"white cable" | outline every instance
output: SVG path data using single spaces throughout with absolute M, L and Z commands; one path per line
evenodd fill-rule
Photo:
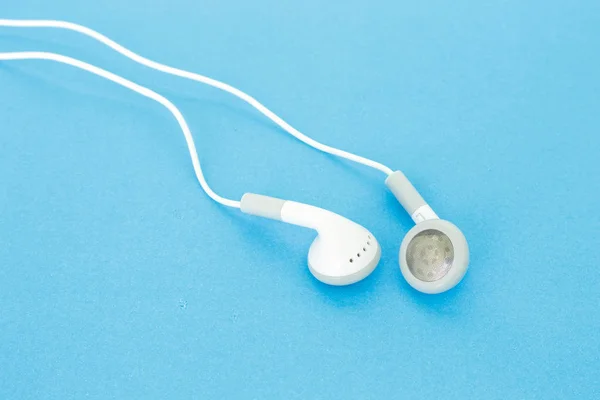
M 165 73 L 200 82 L 227 92 L 241 99 L 249 104 L 290 134 L 306 144 L 323 152 L 344 158 L 370 167 L 381 171 L 388 175 L 394 173 L 389 167 L 374 161 L 342 150 L 325 145 L 305 135 L 290 125 L 254 98 L 238 89 L 227 84 L 205 76 L 165 65 L 148 59 L 135 53 L 96 31 L 80 25 L 64 21 L 46 20 L 18 20 L 0 19 L 0 26 L 27 28 L 59 28 L 78 32 L 94 39 L 106 45 L 125 56 L 145 66 Z
M 188 125 L 180 111 L 174 104 L 164 97 L 157 93 L 147 88 L 137 84 L 122 77 L 82 61 L 58 54 L 42 52 L 7 52 L 5 53 L 0 53 L 0 61 L 5 60 L 49 60 L 73 66 L 109 80 L 136 92 L 161 104 L 169 110 L 176 119 L 183 132 L 189 151 L 197 178 L 203 190 L 215 201 L 223 205 L 236 208 L 240 208 L 240 202 L 224 198 L 218 195 L 210 188 L 205 179 L 201 168 L 192 134 Z

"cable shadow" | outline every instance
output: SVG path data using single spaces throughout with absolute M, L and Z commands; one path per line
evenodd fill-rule
M 271 132 L 283 133 L 290 139 L 297 140 L 287 133 L 281 128 L 264 116 L 247 105 L 245 109 L 235 106 L 229 105 L 227 102 L 204 99 L 200 99 L 196 96 L 184 95 L 172 91 L 159 84 L 160 89 L 156 90 L 168 95 L 171 98 L 175 98 L 188 103 L 196 103 L 200 102 L 206 105 L 208 104 L 216 108 L 227 111 L 237 116 L 253 122 Z M 325 153 L 327 158 L 343 168 L 351 170 L 366 179 L 374 188 L 377 184 L 365 170 L 359 169 L 357 165 L 347 160 L 343 160 L 336 156 Z M 13 35 L 2 35 L 22 42 L 33 43 L 46 45 L 50 43 L 55 44 L 57 43 L 36 39 L 31 39 Z M 116 97 L 108 96 L 100 96 L 96 95 L 95 98 L 105 100 L 109 98 L 113 101 L 117 101 Z M 77 91 L 70 88 L 73 93 L 92 95 L 90 92 Z M 38 82 L 43 82 L 47 84 L 49 81 L 43 79 L 37 75 Z M 61 42 L 60 46 L 75 50 L 76 48 L 65 46 Z M 14 73 L 14 69 L 6 68 L 10 71 Z M 124 104 L 121 100 L 120 104 Z M 130 106 L 132 104 L 126 103 Z M 308 147 L 308 145 L 302 144 Z

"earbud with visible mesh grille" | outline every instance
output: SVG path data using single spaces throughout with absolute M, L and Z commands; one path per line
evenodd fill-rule
M 469 249 L 466 239 L 460 229 L 450 222 L 440 219 L 427 203 L 423 199 L 418 192 L 402 172 L 396 171 L 387 178 L 386 184 L 412 218 L 416 224 L 408 233 L 403 240 L 400 247 L 399 257 L 400 269 L 404 277 L 411 286 L 421 292 L 432 294 L 444 292 L 452 288 L 460 282 L 466 272 L 469 262 Z

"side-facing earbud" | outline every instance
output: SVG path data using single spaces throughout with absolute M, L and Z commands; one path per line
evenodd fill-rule
M 247 193 L 241 199 L 241 211 L 247 214 L 268 218 L 316 230 L 318 234 L 310 247 L 308 255 L 308 264 L 310 272 L 320 281 L 327 284 L 340 286 L 355 283 L 367 277 L 376 267 L 380 259 L 381 253 L 379 244 L 372 233 L 360 225 L 346 218 L 327 210 L 309 205 L 256 194 Z
M 404 277 L 411 286 L 417 290 L 425 293 L 434 294 L 449 290 L 460 282 L 466 272 L 469 262 L 469 249 L 466 239 L 460 229 L 450 222 L 440 219 L 401 171 L 396 171 L 387 178 L 385 183 L 412 218 L 416 225 L 407 234 L 401 243 L 399 255 L 400 269 Z

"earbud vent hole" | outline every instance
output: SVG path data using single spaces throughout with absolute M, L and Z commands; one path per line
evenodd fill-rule
M 361 257 L 360 253 L 357 253 L 357 257 Z
M 353 259 L 352 258 L 348 260 L 350 261 L 348 262 L 353 263 Z
M 367 245 L 369 245 L 370 247 L 371 243 L 370 241 L 369 241 L 367 241 Z
M 363 251 L 366 251 L 366 249 L 367 248 L 363 247 Z

